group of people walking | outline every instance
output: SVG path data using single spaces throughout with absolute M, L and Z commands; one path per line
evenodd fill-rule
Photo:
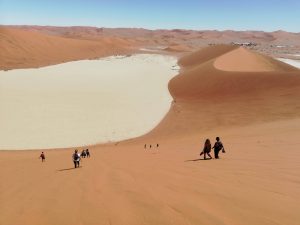
M 222 151 L 222 153 L 225 153 L 225 150 L 222 142 L 221 142 L 219 137 L 216 137 L 216 141 L 213 147 L 211 145 L 211 143 L 209 139 L 206 139 L 203 150 L 202 151 L 200 154 L 200 156 L 204 155 L 204 159 L 206 160 L 206 155 L 210 158 L 208 159 L 212 159 L 212 157 L 210 153 L 212 148 L 213 149 L 214 149 L 214 155 L 215 159 L 219 159 L 219 152 Z
M 80 165 L 81 158 L 87 158 L 85 157 L 89 158 L 90 156 L 90 154 L 89 149 L 83 150 L 82 151 L 80 154 L 76 148 L 72 156 L 72 157 L 74 164 L 75 168 L 78 168 Z
M 153 145 L 155 144 L 151 145 L 153 144 L 150 144 L 148 146 L 150 149 L 155 147 L 158 148 L 159 146 L 158 142 L 157 144 Z M 144 147 L 144 149 L 147 149 L 147 144 L 145 144 Z
M 89 149 L 84 149 L 80 154 L 77 149 L 73 152 L 72 159 L 74 163 L 75 168 L 78 168 L 80 165 L 81 158 L 90 158 L 90 154 Z M 41 162 L 45 162 L 46 157 L 44 152 L 42 152 L 39 158 L 43 161 Z
M 222 142 L 221 142 L 219 137 L 216 137 L 216 141 L 213 148 L 209 139 L 206 139 L 203 150 L 200 152 L 200 156 L 204 155 L 204 160 L 208 159 L 207 158 L 206 156 L 208 156 L 210 160 L 211 159 L 213 158 L 210 153 L 212 148 L 213 150 L 214 148 L 214 157 L 215 159 L 219 159 L 219 152 L 222 151 L 222 153 L 225 153 L 225 149 Z M 75 168 L 78 168 L 80 165 L 81 158 L 89 158 L 90 156 L 90 154 L 89 149 L 84 149 L 80 154 L 76 148 L 72 156 Z M 44 152 L 42 152 L 40 156 L 42 162 L 45 162 L 45 157 L 46 159 Z M 156 148 L 158 148 L 160 144 L 156 144 Z M 144 146 L 145 150 L 147 147 L 146 143 Z M 151 148 L 153 147 L 150 143 L 149 147 Z

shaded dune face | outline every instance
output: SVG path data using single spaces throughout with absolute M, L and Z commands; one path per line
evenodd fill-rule
M 194 52 L 190 54 L 188 54 L 182 57 L 179 61 L 179 65 L 183 67 L 184 70 L 187 70 L 198 66 L 221 55 L 232 50 L 236 49 L 236 47 L 235 46 L 225 45 L 217 45 L 219 46 L 214 46 L 205 48 L 199 51 Z
M 174 44 L 172 45 L 171 45 L 164 49 L 165 50 L 171 52 L 187 52 L 191 51 L 191 48 L 185 45 Z
M 178 134 L 179 136 L 184 135 L 191 134 L 218 127 L 226 127 L 244 125 L 260 122 L 265 122 L 300 117 L 300 70 L 271 58 L 239 47 L 224 45 L 219 45 L 203 49 L 183 57 L 178 61 L 182 68 L 181 73 L 169 82 L 169 90 L 174 100 L 172 107 L 168 114 L 162 122 L 149 136 L 163 135 L 166 137 Z

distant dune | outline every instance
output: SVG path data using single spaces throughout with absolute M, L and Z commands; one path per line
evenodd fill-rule
M 227 30 L 223 31 L 213 30 L 185 30 L 181 29 L 165 30 L 161 29 L 155 30 L 150 30 L 139 28 L 104 28 L 80 26 L 65 27 L 45 26 L 6 26 L 8 27 L 31 31 L 38 31 L 46 34 L 77 38 L 80 37 L 85 38 L 110 36 L 133 39 L 137 37 L 151 39 L 171 38 L 184 40 L 182 39 L 190 40 L 203 39 L 215 42 L 219 39 L 222 41 L 234 41 L 245 42 L 249 41 L 258 42 L 265 42 L 281 44 L 283 43 L 288 44 L 299 44 L 299 39 L 300 33 L 293 33 L 279 30 L 274 32 L 254 31 L 241 31 Z
M 204 48 L 198 51 L 194 51 L 193 53 L 184 55 L 184 56 L 180 58 L 179 63 L 183 68 L 185 70 L 190 69 L 199 65 L 200 65 L 205 62 L 215 58 L 230 51 L 231 50 L 235 49 L 236 47 L 228 45 L 221 45 L 217 46 Z
M 191 50 L 191 48 L 189 46 L 177 44 L 173 44 L 171 45 L 164 49 L 164 50 L 172 52 L 190 52 Z
M 268 57 L 260 55 L 256 53 L 246 50 L 245 48 L 239 47 L 239 48 L 229 52 L 219 57 L 215 60 L 214 65 L 217 69 L 227 71 L 250 72 L 258 72 L 279 71 L 295 71 L 295 68 L 287 65 Z
M 0 41 L 1 47 L 5 50 L 0 52 L 0 58 L 1 60 L 0 69 L 23 68 L 43 66 L 47 64 L 56 64 L 61 62 L 105 56 L 116 54 L 125 54 L 139 51 L 137 49 L 161 46 L 165 46 L 165 53 L 180 54 L 186 52 L 193 52 L 209 45 L 239 43 L 254 43 L 250 48 L 265 55 L 273 57 L 293 57 L 290 55 L 286 55 L 287 52 L 293 54 L 300 52 L 300 33 L 294 33 L 282 31 L 271 32 L 255 31 L 237 31 L 227 30 L 223 31 L 211 30 L 184 30 L 180 29 L 168 30 L 153 30 L 130 28 L 106 28 L 75 26 L 69 27 L 43 26 L 0 26 Z
M 87 40 L 68 38 L 45 34 L 35 31 L 27 31 L 11 28 L 0 28 L 0 43 L 1 47 L 0 58 L 0 68 L 5 70 L 9 69 L 18 68 L 39 67 L 69 61 L 91 58 L 95 58 L 117 54 L 125 54 L 129 52 L 128 43 L 115 38 L 104 38 L 98 41 L 92 40 Z

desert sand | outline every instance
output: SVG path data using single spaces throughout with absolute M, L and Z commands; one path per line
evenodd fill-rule
M 75 223 L 84 224 L 212 224 L 232 224 L 245 225 L 260 224 L 264 225 L 283 224 L 297 225 L 299 220 L 299 201 L 300 197 L 299 178 L 299 152 L 297 151 L 299 131 L 299 119 L 247 126 L 235 129 L 215 130 L 175 140 L 162 140 L 159 149 L 145 151 L 142 146 L 143 142 L 138 143 L 91 147 L 92 158 L 83 160 L 81 168 L 75 170 L 71 161 L 72 150 L 47 151 L 44 165 L 37 159 L 39 152 L 33 151 L 11 152 L 1 152 L 1 181 L 0 223 L 9 225 L 22 224 L 26 225 L 41 224 L 71 225 Z M 202 147 L 202 140 L 207 137 L 213 138 L 217 133 L 221 134 L 227 153 L 221 155 L 221 160 L 200 160 L 198 153 Z
M 180 74 L 172 79 L 169 84 L 169 90 L 174 100 L 169 112 L 159 125 L 149 133 L 138 138 L 112 144 L 89 146 L 92 155 L 91 159 L 83 159 L 82 168 L 74 169 L 71 159 L 72 149 L 57 149 L 46 151 L 46 163 L 41 163 L 38 158 L 40 151 L 0 151 L 1 176 L 0 191 L 0 224 L 11 225 L 22 224 L 26 225 L 117 224 L 165 224 L 250 225 L 299 224 L 300 178 L 299 166 L 300 154 L 298 150 L 300 129 L 300 71 L 294 67 L 250 51 L 233 46 L 217 45 L 183 56 L 178 62 L 181 67 Z M 226 149 L 226 154 L 222 154 L 220 160 L 201 160 L 199 154 L 207 137 L 213 142 L 216 136 L 220 136 Z M 159 148 L 144 149 L 144 144 L 154 144 L 159 143 Z M 241 62 L 235 66 L 230 61 Z M 252 66 L 251 70 L 245 60 Z
M 67 63 L 35 69 L 20 69 L 5 71 L 0 71 L 0 123 L 5 129 L 0 129 L 0 150 L 17 149 L 29 149 L 67 147 L 86 145 L 122 140 L 139 136 L 148 132 L 156 126 L 169 110 L 172 99 L 168 90 L 168 81 L 179 72 L 173 69 L 177 66 L 177 59 L 172 56 L 148 54 L 140 54 L 129 56 L 108 57 L 100 60 L 85 60 Z

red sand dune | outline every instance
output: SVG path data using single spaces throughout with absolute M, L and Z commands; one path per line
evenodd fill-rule
M 1 176 L 0 191 L 0 224 L 11 225 L 21 224 L 25 225 L 118 224 L 171 224 L 244 225 L 299 224 L 300 179 L 298 141 L 300 130 L 300 71 L 264 56 L 231 46 L 222 45 L 210 47 L 183 57 L 179 60 L 182 70 L 180 74 L 170 81 L 169 89 L 174 99 L 174 103 L 164 120 L 151 132 L 143 137 L 114 144 L 91 146 L 92 159 L 83 159 L 82 168 L 74 170 L 70 159 L 73 149 L 46 151 L 46 163 L 41 163 L 38 159 L 39 152 L 34 151 L 14 152 L 0 152 Z M 221 160 L 200 160 L 198 155 L 206 138 L 213 138 L 218 135 L 222 137 L 227 153 L 221 155 Z M 154 145 L 159 142 L 160 148 L 144 149 L 145 143 Z M 239 62 L 235 66 L 232 61 Z
M 169 89 L 175 101 L 168 115 L 156 129 L 150 134 L 165 135 L 174 134 L 185 135 L 190 133 L 199 132 L 216 127 L 239 126 L 258 122 L 266 122 L 281 119 L 285 119 L 296 118 L 300 116 L 299 106 L 300 108 L 300 71 L 296 68 L 262 55 L 232 46 L 222 45 L 207 48 L 181 58 L 179 63 L 183 68 L 181 73 L 170 81 Z M 262 69 L 262 65 L 272 66 L 273 71 L 263 72 L 256 72 Z M 227 69 L 231 69 L 234 71 L 226 71 L 215 68 L 216 61 Z M 224 64 L 230 60 L 244 63 L 237 64 L 235 69 L 232 69 L 233 63 Z M 253 66 L 253 71 L 242 71 L 248 69 L 248 63 Z
M 219 57 L 215 60 L 214 65 L 217 69 L 227 71 L 251 72 L 257 72 L 278 71 L 295 71 L 295 68 L 279 62 L 269 57 L 258 54 L 245 49 L 245 48 L 240 47 L 223 55 Z
M 256 43 L 257 45 L 250 47 L 264 54 L 277 57 L 288 52 L 296 54 L 300 49 L 300 33 L 295 33 L 280 31 L 273 32 L 253 31 L 242 31 L 224 30 L 226 31 L 208 30 L 197 31 L 195 30 L 182 30 L 178 29 L 170 30 L 153 30 L 129 28 L 107 28 L 75 26 L 69 27 L 41 26 L 0 26 L 3 27 L 12 28 L 25 31 L 33 31 L 48 35 L 75 39 L 100 41 L 104 38 L 116 38 L 126 42 L 126 46 L 140 46 L 136 48 L 154 45 L 163 46 L 169 46 L 173 43 L 183 46 L 189 46 L 193 52 L 194 51 L 210 44 L 229 44 L 233 42 L 243 43 L 248 42 Z M 277 48 L 276 45 L 285 46 L 281 48 Z
M 177 44 L 173 44 L 164 49 L 165 50 L 171 52 L 187 52 L 191 51 L 191 48 L 189 46 Z
M 18 68 L 39 67 L 69 61 L 91 58 L 102 57 L 115 54 L 125 54 L 130 52 L 129 43 L 115 38 L 103 38 L 100 40 L 84 40 L 60 37 L 58 36 L 49 35 L 34 31 L 26 31 L 18 29 L 8 28 L 0 28 L 0 44 L 1 48 L 0 55 L 0 68 L 5 70 L 9 69 Z
M 273 59 L 245 49 L 231 46 L 222 46 L 209 47 L 198 52 L 194 53 L 187 57 L 183 57 L 179 62 L 184 68 L 182 73 L 170 82 L 170 91 L 175 99 L 180 99 L 184 98 L 193 99 L 202 99 L 199 97 L 211 97 L 215 96 L 219 97 L 232 96 L 237 97 L 245 94 L 247 95 L 256 94 L 260 91 L 269 92 L 276 88 L 290 88 L 294 86 L 298 86 L 300 77 L 298 76 L 300 71 L 296 68 Z M 271 74 L 265 71 L 257 72 L 258 71 L 272 68 Z M 235 68 L 233 62 L 237 62 Z M 249 71 L 251 66 L 253 71 Z M 227 53 L 223 53 L 227 50 Z M 278 93 L 280 90 L 276 90 Z

